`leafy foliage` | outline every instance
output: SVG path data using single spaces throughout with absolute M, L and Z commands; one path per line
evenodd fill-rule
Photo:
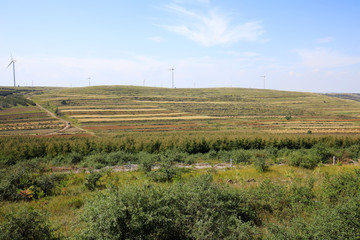
M 23 199 L 28 200 L 41 198 L 45 196 L 50 196 L 55 194 L 58 186 L 60 186 L 65 176 L 60 174 L 46 174 L 42 171 L 40 166 L 36 164 L 22 164 L 7 168 L 2 170 L 2 174 L 0 176 L 0 200 L 16 200 Z
M 334 207 L 325 207 L 315 212 L 309 222 L 301 218 L 297 218 L 290 222 L 289 226 L 272 225 L 269 229 L 272 234 L 271 239 L 329 239 L 359 239 L 360 233 L 360 208 L 359 197 L 343 203 Z
M 205 175 L 188 183 L 180 183 L 172 185 L 169 188 L 149 185 L 139 186 L 128 186 L 123 189 L 100 192 L 85 206 L 83 220 L 88 223 L 82 234 L 82 239 L 229 239 L 235 236 L 239 239 L 250 239 L 255 236 L 254 225 L 258 220 L 254 210 L 248 202 L 245 194 L 226 187 L 213 184 L 210 176 Z
M 36 239 L 51 240 L 61 239 L 55 232 L 54 227 L 50 223 L 47 215 L 37 210 L 29 208 L 20 208 L 19 210 L 9 213 L 3 215 L 4 220 L 0 226 L 0 240 L 16 239 L 17 240 L 34 240 Z
M 1 96 L 0 97 L 0 109 L 4 108 L 8 108 L 16 106 L 35 106 L 36 104 L 32 101 L 26 98 L 22 95 L 18 94 L 9 94 L 11 95 Z
M 94 171 L 91 169 L 90 168 L 90 173 L 85 177 L 85 181 L 84 184 L 89 190 L 94 191 L 98 186 L 98 181 L 99 181 L 102 176 L 103 178 L 104 172 L 98 171 Z
M 259 172 L 261 173 L 267 171 L 268 167 L 268 165 L 266 165 L 266 156 L 263 154 L 256 154 L 255 156 L 254 165 L 255 169 Z

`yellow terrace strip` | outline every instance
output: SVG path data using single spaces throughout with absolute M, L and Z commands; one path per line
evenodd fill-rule
M 160 116 L 171 116 L 184 115 L 188 115 L 188 113 L 162 113 L 156 114 L 132 114 L 114 115 L 101 115 L 97 114 L 91 115 L 74 115 L 71 117 L 76 118 L 114 118 L 119 118 L 136 117 L 150 117 L 155 116 L 153 117 Z
M 143 103 L 168 103 L 185 104 L 234 104 L 234 102 L 228 101 L 217 102 L 205 101 L 159 101 L 156 100 L 152 101 L 136 101 L 134 102 Z M 246 102 L 246 104 L 254 104 L 251 102 Z
M 173 117 L 158 117 L 138 118 L 109 118 L 105 119 L 101 118 L 92 118 L 82 119 L 78 119 L 78 121 L 83 123 L 90 122 L 104 122 L 131 121 L 142 121 L 161 120 L 183 120 L 210 119 L 220 119 L 221 117 L 200 116 L 175 116 Z
M 107 109 L 101 108 L 103 109 L 61 109 L 62 112 L 128 112 L 145 111 L 163 111 L 168 109 L 162 108 L 156 108 L 138 109 Z

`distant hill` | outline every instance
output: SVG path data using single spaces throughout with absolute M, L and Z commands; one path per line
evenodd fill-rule
M 174 134 L 191 134 L 199 136 L 208 135 L 219 135 L 232 136 L 254 134 L 360 134 L 360 102 L 336 98 L 332 95 L 272 90 L 236 88 L 171 89 L 167 88 L 124 86 L 95 86 L 93 87 L 71 88 L 39 88 L 38 91 L 30 92 L 31 99 L 46 108 L 71 122 L 73 126 L 78 126 L 96 135 L 103 136 L 113 136 L 133 134 L 147 134 L 151 135 Z M 11 127 L 12 119 L 16 120 L 16 109 L 2 116 L 7 119 L 7 126 L 2 127 L 7 129 Z M 340 96 L 352 96 L 353 100 L 360 99 L 360 94 L 349 95 L 344 94 Z M 62 134 L 71 134 L 70 130 Z M 18 134 L 20 129 L 16 129 Z
M 351 100 L 358 101 L 360 102 L 360 93 L 326 93 L 328 94 L 324 94 L 324 95 L 332 97 L 335 97 L 343 99 L 347 99 Z

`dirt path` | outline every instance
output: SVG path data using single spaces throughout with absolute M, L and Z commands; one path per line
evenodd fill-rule
M 176 164 L 175 166 L 180 168 L 184 168 L 201 169 L 209 169 L 211 168 L 216 169 L 220 169 L 231 168 L 231 165 L 226 163 L 221 163 L 214 165 L 212 165 L 208 163 L 196 163 L 191 165 L 181 164 Z M 55 173 L 74 173 L 89 172 L 89 168 L 79 168 L 73 167 L 75 168 L 59 167 L 51 167 L 51 171 Z M 128 163 L 127 165 L 113 166 L 109 166 L 104 168 L 106 169 L 110 169 L 115 172 L 120 172 L 135 171 L 139 169 L 139 165 L 137 164 L 131 164 L 131 167 Z M 156 165 L 151 169 L 155 170 L 159 168 L 160 167 Z M 94 170 L 97 171 L 101 171 L 99 170 Z
M 65 126 L 63 128 L 50 133 L 44 134 L 43 135 L 43 136 L 54 135 L 65 131 L 71 128 L 75 129 L 81 132 L 85 132 L 89 134 L 94 135 L 94 133 L 88 131 L 81 128 L 80 127 L 71 125 L 71 123 L 70 122 L 63 119 L 58 116 L 52 112 L 45 108 L 41 105 L 37 103 L 35 103 L 37 107 L 49 114 L 50 116 L 63 122 L 64 122 Z

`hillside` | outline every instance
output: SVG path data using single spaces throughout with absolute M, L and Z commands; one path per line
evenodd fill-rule
M 318 94 L 269 90 L 229 88 L 195 89 L 176 89 L 124 86 L 99 86 L 95 87 L 75 88 L 47 88 L 31 93 L 31 99 L 52 111 L 56 110 L 61 118 L 65 118 L 73 124 L 97 135 L 110 135 L 142 133 L 182 133 L 191 134 L 195 133 L 208 134 L 256 134 L 260 133 L 295 134 L 352 134 L 360 132 L 360 102 L 335 98 Z

